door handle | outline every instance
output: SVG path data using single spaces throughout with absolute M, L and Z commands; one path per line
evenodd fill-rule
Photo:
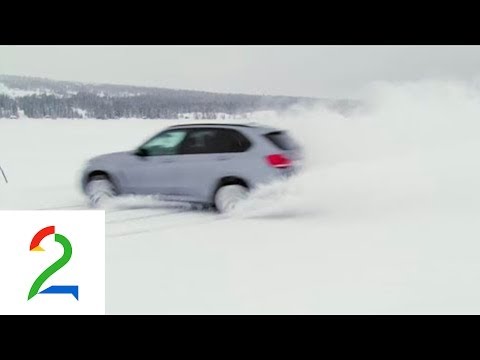
M 218 160 L 222 161 L 231 159 L 231 156 L 220 156 L 216 158 L 218 159 L 216 160 Z

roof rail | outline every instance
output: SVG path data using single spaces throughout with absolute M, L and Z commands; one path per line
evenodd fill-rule
M 259 125 L 257 124 L 249 123 L 245 124 L 239 123 L 189 123 L 187 124 L 183 124 L 173 125 L 169 127 L 180 127 L 199 126 L 231 126 L 250 127 L 256 127 Z

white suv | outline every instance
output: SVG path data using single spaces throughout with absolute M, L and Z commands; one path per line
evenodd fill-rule
M 81 180 L 83 190 L 88 195 L 92 205 L 98 205 L 103 198 L 124 194 L 157 195 L 164 199 L 176 201 L 184 201 L 209 206 L 213 205 L 222 212 L 233 208 L 238 200 L 244 198 L 249 190 L 260 184 L 269 182 L 276 178 L 292 174 L 298 170 L 301 157 L 301 149 L 284 130 L 257 125 L 221 124 L 190 124 L 169 127 L 151 138 L 135 150 L 108 154 L 96 157 L 88 162 Z

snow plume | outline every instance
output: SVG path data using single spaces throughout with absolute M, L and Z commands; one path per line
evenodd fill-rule
M 446 211 L 480 210 L 480 171 L 477 165 L 480 148 L 480 89 L 476 84 L 434 80 L 405 83 L 375 83 L 366 88 L 362 96 L 362 106 L 346 116 L 324 108 L 307 111 L 295 110 L 281 117 L 260 120 L 289 130 L 304 147 L 306 155 L 306 169 L 296 177 L 260 188 L 234 212 L 236 216 L 261 217 L 297 215 L 315 212 L 335 216 L 376 216 L 389 214 Z

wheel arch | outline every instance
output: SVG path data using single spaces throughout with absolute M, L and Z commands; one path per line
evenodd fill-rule
M 91 170 L 85 175 L 83 185 L 84 192 L 88 183 L 93 177 L 98 176 L 102 176 L 109 180 L 115 187 L 118 191 L 119 190 L 118 183 L 117 179 L 109 172 L 105 170 Z
M 250 189 L 250 185 L 248 181 L 247 182 L 244 178 L 237 176 L 225 176 L 218 180 L 214 188 L 214 190 L 211 197 L 213 203 L 214 201 L 215 195 L 220 188 L 227 185 L 241 185 L 247 188 L 248 189 Z

